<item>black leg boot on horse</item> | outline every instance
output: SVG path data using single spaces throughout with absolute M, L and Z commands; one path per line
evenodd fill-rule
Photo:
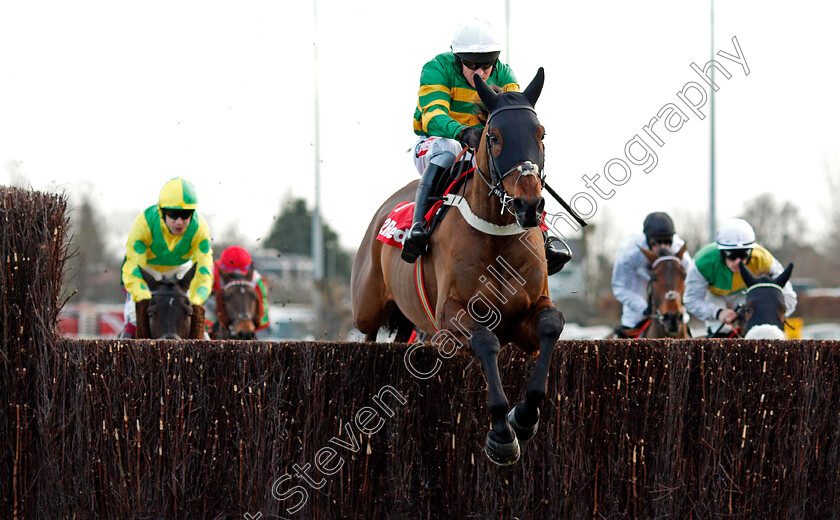
M 425 216 L 431 206 L 431 198 L 434 194 L 435 189 L 455 159 L 451 153 L 446 153 L 432 159 L 425 169 L 421 178 L 416 192 L 412 226 L 404 242 L 400 258 L 409 263 L 414 263 L 418 257 L 427 251 L 429 239 L 429 232 L 426 228 Z M 443 166 L 440 164 L 448 164 Z
M 545 243 L 545 253 L 547 264 L 548 275 L 550 276 L 562 270 L 565 265 L 571 260 L 573 256 L 571 250 L 567 247 L 563 241 L 553 236 L 549 236 L 547 231 L 543 231 Z

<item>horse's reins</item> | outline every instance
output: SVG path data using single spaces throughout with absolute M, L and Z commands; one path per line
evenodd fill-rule
M 742 327 L 736 329 L 734 325 L 730 325 L 732 329 L 730 335 L 726 338 L 728 339 L 736 337 L 743 337 L 741 330 L 743 329 L 744 319 L 744 306 L 740 304 L 735 307 L 734 311 L 737 315 L 742 324 Z M 714 337 L 721 332 L 722 329 L 729 324 L 724 322 L 720 325 L 716 331 L 712 333 L 711 337 Z M 709 331 L 711 330 L 709 326 Z

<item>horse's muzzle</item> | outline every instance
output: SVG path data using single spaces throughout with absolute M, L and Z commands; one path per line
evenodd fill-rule
M 540 224 L 545 205 L 545 200 L 543 197 L 528 199 L 521 197 L 517 197 L 513 199 L 513 209 L 516 219 L 517 224 L 523 228 L 531 228 L 539 226 Z

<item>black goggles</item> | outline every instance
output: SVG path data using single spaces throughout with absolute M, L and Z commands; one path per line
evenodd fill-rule
M 193 210 L 183 209 L 163 208 L 163 212 L 164 216 L 169 218 L 173 220 L 177 220 L 179 219 L 186 220 L 192 217 L 193 213 Z
M 491 69 L 495 65 L 496 59 L 490 62 L 482 63 L 476 63 L 462 60 L 461 63 L 470 70 L 474 71 L 479 69 L 487 70 Z
M 739 259 L 746 260 L 750 258 L 752 250 L 750 249 L 732 249 L 730 250 L 724 250 L 723 252 L 725 257 L 729 260 L 734 260 Z

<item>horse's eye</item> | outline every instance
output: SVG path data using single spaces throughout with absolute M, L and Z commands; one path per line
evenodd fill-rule
M 489 143 L 492 145 L 498 145 L 499 143 L 499 137 L 494 134 L 488 134 Z
M 651 274 L 651 281 L 657 281 L 657 275 L 655 274 Z

